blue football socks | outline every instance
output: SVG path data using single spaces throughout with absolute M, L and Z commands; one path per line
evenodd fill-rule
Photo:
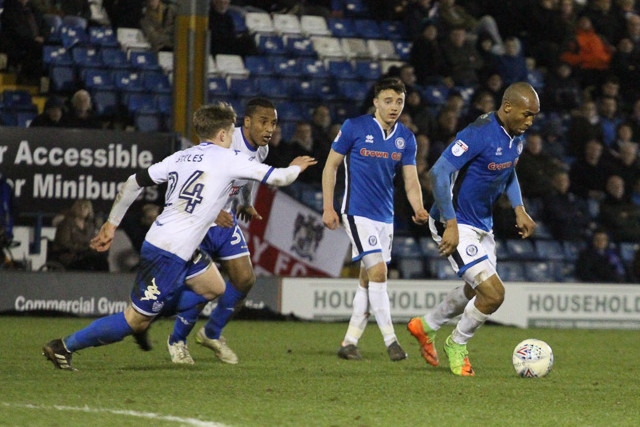
M 223 328 L 224 328 L 231 318 L 235 311 L 236 306 L 246 297 L 246 294 L 240 291 L 229 282 L 227 282 L 225 291 L 218 301 L 217 305 L 211 313 L 208 321 L 205 326 L 205 332 L 207 337 L 213 339 L 219 339 Z
M 174 329 L 169 338 L 169 344 L 174 344 L 175 342 L 182 341 L 186 343 L 187 337 L 195 325 L 198 319 L 200 313 L 208 301 L 207 299 L 189 289 L 185 289 L 180 295 L 177 307 L 177 318 L 174 324 Z
M 120 312 L 106 317 L 100 318 L 94 321 L 87 327 L 71 334 L 63 339 L 63 341 L 68 351 L 72 352 L 89 347 L 95 347 L 120 341 L 129 335 L 133 333 L 124 316 L 124 312 Z

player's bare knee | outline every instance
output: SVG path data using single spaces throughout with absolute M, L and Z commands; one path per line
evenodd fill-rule
M 237 273 L 232 277 L 230 274 L 230 280 L 234 287 L 238 290 L 244 293 L 248 293 L 252 288 L 256 281 L 256 277 L 252 269 L 251 271 L 240 272 L 242 273 Z
M 362 259 L 362 262 L 366 269 L 367 276 L 369 281 L 378 282 L 385 282 L 387 279 L 387 267 L 382 256 L 381 252 L 376 252 L 365 255 Z

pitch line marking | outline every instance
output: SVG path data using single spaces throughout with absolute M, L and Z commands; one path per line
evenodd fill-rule
M 172 421 L 196 427 L 229 427 L 227 425 L 215 422 L 204 421 L 193 418 L 186 418 L 168 415 L 163 415 L 150 412 L 144 412 L 129 410 L 106 409 L 92 408 L 88 406 L 80 407 L 76 407 L 60 405 L 54 405 L 50 406 L 30 404 L 18 404 L 1 402 L 2 406 L 8 407 L 47 410 L 72 411 L 92 413 L 105 413 L 151 419 L 162 421 Z

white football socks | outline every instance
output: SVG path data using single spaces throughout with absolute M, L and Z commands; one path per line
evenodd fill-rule
M 359 285 L 358 286 L 353 301 L 352 313 L 347 331 L 343 343 L 343 347 L 350 344 L 357 345 L 359 339 L 362 335 L 368 322 L 369 312 L 369 301 L 368 290 Z
M 390 312 L 390 302 L 387 290 L 387 282 L 375 282 L 369 281 L 369 299 L 371 307 L 371 311 L 374 315 L 379 328 L 381 332 L 386 346 L 388 346 L 397 340 L 394 330 Z
M 432 330 L 437 331 L 440 327 L 451 319 L 462 313 L 469 301 L 464 293 L 464 285 L 451 290 L 433 311 L 424 316 L 425 321 Z
M 473 336 L 478 328 L 484 324 L 489 317 L 490 316 L 481 312 L 475 307 L 475 297 L 467 304 L 460 320 L 451 335 L 453 342 L 460 344 L 466 344 Z

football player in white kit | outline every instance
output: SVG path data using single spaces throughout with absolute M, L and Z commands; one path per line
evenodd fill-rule
M 102 252 L 108 250 L 113 240 L 115 231 L 127 210 L 140 193 L 143 187 L 168 182 L 164 208 L 146 235 L 140 254 L 140 262 L 130 303 L 124 311 L 95 320 L 90 325 L 61 339 L 53 339 L 43 346 L 43 354 L 58 369 L 75 370 L 71 364 L 72 354 L 80 349 L 118 342 L 127 336 L 145 330 L 166 304 L 176 297 L 183 283 L 210 301 L 225 292 L 225 282 L 214 263 L 208 262 L 209 268 L 194 277 L 194 268 L 202 257 L 208 257 L 197 248 L 225 204 L 235 179 L 251 179 L 278 186 L 289 185 L 308 167 L 318 162 L 307 155 L 294 159 L 289 167 L 276 169 L 251 160 L 244 154 L 230 149 L 236 116 L 232 107 L 224 103 L 202 106 L 194 113 L 193 124 L 201 144 L 177 152 L 128 178 L 116 197 L 108 219 L 91 243 L 92 248 Z

